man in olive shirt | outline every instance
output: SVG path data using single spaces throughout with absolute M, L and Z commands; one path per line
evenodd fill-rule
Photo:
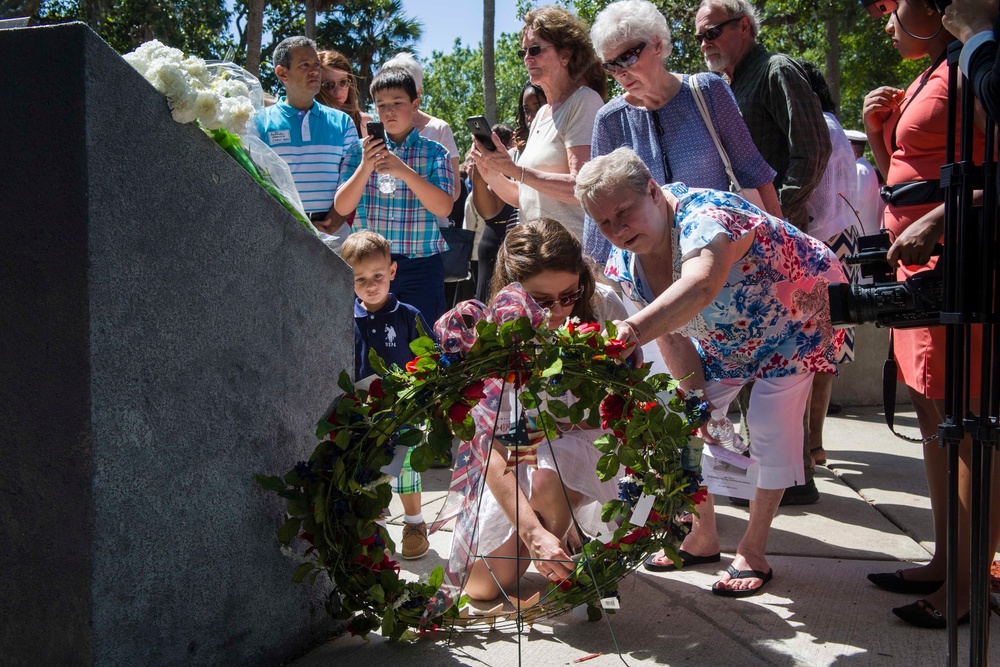
M 763 156 L 777 173 L 774 183 L 786 219 L 801 230 L 809 232 L 806 202 L 823 175 L 832 149 L 827 128 L 818 99 L 812 91 L 806 74 L 794 60 L 783 54 L 770 53 L 755 40 L 760 30 L 755 8 L 745 0 L 703 0 L 696 16 L 696 36 L 709 69 L 727 76 L 752 138 Z

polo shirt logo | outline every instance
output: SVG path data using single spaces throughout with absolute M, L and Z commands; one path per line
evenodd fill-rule
M 291 135 L 289 130 L 279 130 L 268 132 L 269 145 L 283 144 L 291 142 Z
M 394 327 L 387 324 L 385 328 L 385 337 L 386 347 L 396 347 L 395 342 L 397 335 Z

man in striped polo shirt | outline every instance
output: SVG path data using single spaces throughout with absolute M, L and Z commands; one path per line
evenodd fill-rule
M 339 215 L 333 207 L 333 199 L 340 182 L 341 165 L 351 148 L 359 142 L 356 128 L 349 115 L 314 101 L 321 84 L 321 69 L 315 41 L 296 35 L 280 42 L 273 52 L 273 63 L 276 75 L 285 87 L 286 95 L 275 104 L 262 110 L 255 119 L 259 137 L 288 164 L 304 207 L 310 219 L 321 233 L 337 235 L 337 240 L 323 239 L 337 250 L 351 229 L 344 223 L 346 216 Z

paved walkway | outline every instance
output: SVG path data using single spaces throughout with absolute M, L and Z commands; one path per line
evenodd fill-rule
M 346 635 L 333 639 L 292 663 L 294 667 L 330 667 L 347 664 L 416 667 L 445 665 L 528 666 L 569 665 L 588 655 L 601 654 L 580 664 L 590 667 L 617 665 L 730 666 L 820 666 L 945 665 L 946 632 L 914 629 L 892 615 L 889 608 L 913 601 L 913 597 L 880 591 L 864 578 L 871 571 L 892 571 L 911 562 L 927 561 L 933 547 L 930 514 L 919 448 L 890 435 L 877 408 L 845 408 L 840 415 L 829 417 L 826 428 L 828 467 L 816 471 L 821 500 L 812 506 L 780 508 L 769 541 L 769 560 L 776 575 L 764 594 L 738 601 L 712 595 L 708 588 L 727 563 L 746 524 L 748 511 L 720 501 L 718 508 L 723 555 L 722 567 L 708 566 L 671 574 L 634 573 L 620 583 L 622 609 L 607 622 L 589 623 L 570 614 L 540 622 L 520 633 L 504 630 L 466 632 L 421 639 L 415 643 L 390 644 L 374 634 L 368 642 Z M 450 533 L 433 535 L 431 550 L 424 559 L 403 564 L 412 573 L 424 576 L 447 555 Z M 434 511 L 447 483 L 447 471 L 436 470 L 425 476 L 425 513 Z M 911 412 L 898 414 L 896 427 L 915 435 L 917 425 Z M 960 664 L 967 664 L 967 625 L 960 633 Z M 1000 638 L 993 634 L 991 655 L 1000 656 Z M 398 540 L 400 530 L 397 516 L 391 529 Z

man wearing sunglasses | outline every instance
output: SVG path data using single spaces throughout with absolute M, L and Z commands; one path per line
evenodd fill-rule
M 322 79 L 319 57 L 313 40 L 297 36 L 284 39 L 274 50 L 273 63 L 276 76 L 285 87 L 286 95 L 275 104 L 262 110 L 255 119 L 257 133 L 288 165 L 306 213 L 329 247 L 337 250 L 350 231 L 345 219 L 334 210 L 333 201 L 340 179 L 340 168 L 352 145 L 359 143 L 358 133 L 353 121 L 346 113 L 316 102 L 314 98 L 319 93 Z
M 801 66 L 784 54 L 770 53 L 755 41 L 760 29 L 756 9 L 746 0 L 702 0 L 695 19 L 696 38 L 709 69 L 727 77 L 754 143 L 767 162 L 777 173 L 774 182 L 785 218 L 799 229 L 809 232 L 809 219 L 805 204 L 823 176 L 832 150 L 828 129 L 819 103 Z M 819 496 L 813 480 L 814 463 L 810 450 L 807 424 L 803 453 L 806 483 L 785 490 L 781 505 L 810 504 L 817 501 Z M 745 389 L 738 399 L 744 415 L 750 392 Z

